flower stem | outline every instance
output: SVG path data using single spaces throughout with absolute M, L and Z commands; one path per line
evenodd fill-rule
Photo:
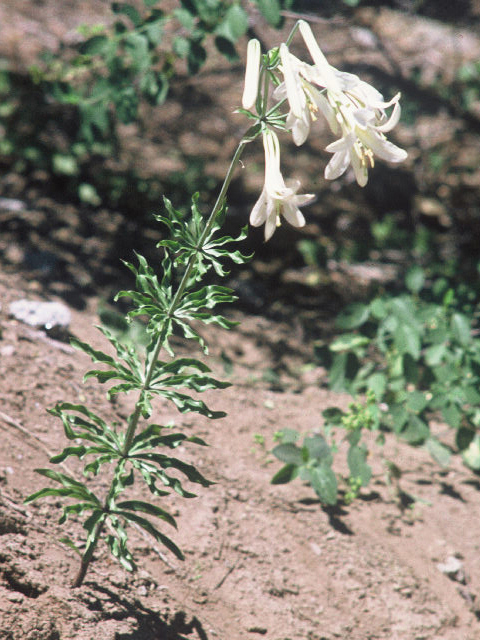
M 237 164 L 243 152 L 247 142 L 242 139 L 237 148 L 231 162 L 219 194 L 202 233 L 198 243 L 200 250 L 208 236 L 214 223 L 216 218 L 223 206 L 228 188 L 230 184 Z M 194 267 L 195 261 L 195 256 L 192 256 L 187 264 L 180 283 L 168 310 L 168 316 L 172 317 L 182 297 Z M 148 389 L 155 369 L 155 365 L 158 358 L 164 342 L 164 336 L 162 331 L 159 336 L 148 365 L 143 386 L 140 392 L 141 396 Z M 123 450 L 123 455 L 127 456 L 133 440 L 141 413 L 141 403 L 138 401 L 130 417 Z

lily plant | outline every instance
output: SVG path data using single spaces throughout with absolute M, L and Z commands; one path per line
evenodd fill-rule
M 252 226 L 264 225 L 265 240 L 270 240 L 282 217 L 295 227 L 306 225 L 300 208 L 314 201 L 314 194 L 299 194 L 300 182 L 282 177 L 279 133 L 291 134 L 296 145 L 304 144 L 320 114 L 338 139 L 325 149 L 334 154 L 324 171 L 327 179 L 337 178 L 352 165 L 358 185 L 365 186 L 375 156 L 394 163 L 404 160 L 407 153 L 387 140 L 385 134 L 395 126 L 400 116 L 399 95 L 386 102 L 378 91 L 352 74 L 340 72 L 327 62 L 307 22 L 297 22 L 286 42 L 262 54 L 259 41 L 253 39 L 248 43 L 245 82 L 240 110 L 252 124 L 239 142 L 212 211 L 205 217 L 198 207 L 198 194 L 193 196 L 190 216 L 179 212 L 165 199 L 165 213 L 155 216 L 169 234 L 157 244 L 162 253 L 158 274 L 142 255 L 137 256 L 138 264 L 125 263 L 135 276 L 135 289 L 118 292 L 117 297 L 131 300 L 128 322 L 143 320 L 149 338 L 145 348 L 127 342 L 104 327 L 99 327 L 110 347 L 106 353 L 74 338 L 73 345 L 88 355 L 97 366 L 85 375 L 107 385 L 109 399 L 124 393 L 134 397 L 133 408 L 125 420 L 109 419 L 76 402 L 59 402 L 50 412 L 61 420 L 69 445 L 49 462 L 62 466 L 62 472 L 48 468 L 36 470 L 56 485 L 43 488 L 26 498 L 27 502 L 50 496 L 67 500 L 60 521 L 63 525 L 70 516 L 81 520 L 86 535 L 62 538 L 80 557 L 80 567 L 72 586 L 81 587 L 101 539 L 127 571 L 135 569 L 135 562 L 128 545 L 128 524 L 141 528 L 181 560 L 184 555 L 174 541 L 159 528 L 157 522 L 176 527 L 176 520 L 162 504 L 162 498 L 172 491 L 187 499 L 195 495 L 183 486 L 184 480 L 207 488 L 211 483 L 195 466 L 172 454 L 181 445 L 207 445 L 200 437 L 162 423 L 155 401 L 170 402 L 182 413 L 191 412 L 213 419 L 223 418 L 224 412 L 211 409 L 197 396 L 208 389 L 222 389 L 229 385 L 214 378 L 204 360 L 191 355 L 176 356 L 171 339 L 174 332 L 196 342 L 206 355 L 208 347 L 198 328 L 203 322 L 229 329 L 236 324 L 217 312 L 216 307 L 236 300 L 230 288 L 201 282 L 212 269 L 218 278 L 226 277 L 225 260 L 240 264 L 248 259 L 234 245 L 247 236 L 246 226 L 236 238 L 220 234 L 226 214 L 226 193 L 246 146 L 261 136 L 265 155 L 265 183 L 249 217 Z M 299 30 L 313 62 L 301 61 L 289 51 L 290 43 Z M 83 473 L 80 479 L 63 464 L 71 456 L 83 463 Z M 152 501 L 133 488 L 141 480 Z M 109 481 L 99 481 L 95 478 L 100 474 Z

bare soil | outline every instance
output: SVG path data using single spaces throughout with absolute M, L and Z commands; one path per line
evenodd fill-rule
M 73 317 L 70 334 L 104 347 L 97 329 L 98 311 L 121 280 L 118 258 L 131 258 L 132 238 L 152 245 L 157 238 L 150 228 L 142 239 L 136 221 L 109 210 L 90 210 L 69 204 L 46 187 L 41 176 L 33 183 L 24 176 L 8 174 L 0 182 L 3 197 L 21 198 L 18 208 L 0 208 L 1 235 L 0 286 L 0 464 L 0 639 L 11 640 L 239 640 L 262 637 L 271 640 L 474 640 L 480 637 L 480 481 L 456 459 L 447 470 L 439 468 L 426 453 L 388 436 L 384 448 L 371 447 L 372 483 L 352 505 L 325 508 L 301 481 L 280 487 L 269 484 L 278 464 L 270 453 L 275 431 L 289 427 L 306 432 L 320 428 L 322 411 L 329 406 L 347 407 L 350 398 L 326 390 L 326 373 L 313 359 L 313 340 L 329 336 L 335 311 L 346 301 L 369 290 L 375 265 L 362 272 L 332 259 L 321 281 L 306 287 L 309 270 L 296 271 L 296 231 L 281 228 L 268 248 L 262 245 L 261 232 L 250 241 L 260 258 L 244 274 L 234 273 L 232 281 L 241 299 L 229 315 L 241 323 L 232 332 L 203 331 L 212 351 L 208 361 L 216 376 L 231 381 L 231 388 L 205 397 L 210 406 L 227 411 L 226 418 L 216 421 L 177 414 L 169 405 L 156 405 L 155 421 L 174 422 L 187 432 L 205 438 L 210 447 L 184 447 L 180 453 L 217 484 L 199 491 L 196 499 L 167 498 L 165 504 L 177 517 L 179 528 L 172 536 L 187 557 L 183 564 L 132 529 L 131 546 L 140 569 L 134 575 L 124 572 L 101 546 L 82 588 L 71 589 L 79 558 L 60 542 L 60 504 L 53 499 L 24 506 L 24 497 L 44 484 L 34 469 L 48 466 L 48 458 L 66 444 L 61 423 L 45 411 L 59 401 L 83 402 L 109 420 L 124 420 L 129 407 L 123 402 L 109 403 L 101 386 L 80 380 L 90 364 L 86 356 L 72 349 L 65 338 L 29 328 L 8 315 L 9 303 L 20 298 L 61 300 L 69 304 Z M 429 216 L 447 233 L 453 218 L 478 214 L 478 135 L 474 134 L 477 112 L 461 113 L 448 101 L 422 116 L 415 129 L 404 125 L 397 141 L 409 148 L 410 160 L 401 178 L 415 181 L 412 192 L 405 195 L 393 172 L 386 172 L 389 196 L 371 189 L 360 194 L 347 178 L 340 189 L 320 181 L 319 157 L 326 140 L 321 137 L 289 163 L 320 195 L 301 238 L 315 238 L 333 216 L 340 232 L 355 237 L 359 227 L 349 225 L 350 216 L 361 215 L 368 221 L 377 211 L 410 209 L 412 217 Z M 446 76 L 467 59 L 477 59 L 480 42 L 474 26 L 452 27 L 431 19 L 371 8 L 357 14 L 356 23 L 317 23 L 333 61 L 362 62 L 385 73 L 399 73 L 408 91 L 408 73 L 418 68 L 427 93 L 438 74 Z M 146 146 L 136 130 L 127 139 L 124 161 L 147 175 L 176 166 L 177 158 L 164 151 L 174 143 L 186 151 L 201 148 L 209 176 L 219 177 L 223 165 L 217 156 L 230 151 L 225 141 L 242 128 L 233 112 L 241 82 L 206 70 L 206 96 L 195 94 L 203 79 L 195 79 L 151 126 L 162 127 L 163 136 L 151 136 Z M 65 15 L 55 11 L 57 3 L 25 1 L 0 6 L 3 54 L 21 64 L 35 53 L 20 40 L 25 24 L 45 47 L 93 15 L 80 3 L 64 3 Z M 262 173 L 251 171 L 234 184 L 232 220 L 244 220 L 262 182 Z M 439 178 L 421 158 L 436 149 L 449 148 L 456 171 Z M 386 463 L 389 459 L 403 470 L 400 480 L 390 477 Z M 462 565 L 449 575 L 439 568 L 453 557 Z M 68 535 L 81 539 L 81 525 L 72 519 Z M 259 25 L 268 43 L 279 35 Z M 204 118 L 189 114 L 192 106 L 203 108 Z M 247 166 L 262 162 L 252 151 Z M 395 277 L 402 264 L 390 264 Z M 96 478 L 99 491 L 107 481 Z M 381 279 L 388 270 L 381 264 Z

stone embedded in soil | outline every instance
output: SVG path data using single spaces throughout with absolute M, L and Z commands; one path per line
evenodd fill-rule
M 71 314 L 69 309 L 64 304 L 57 302 L 46 302 L 22 299 L 10 303 L 9 308 L 9 313 L 18 320 L 36 328 L 42 328 L 48 331 L 56 329 L 67 330 L 71 321 Z

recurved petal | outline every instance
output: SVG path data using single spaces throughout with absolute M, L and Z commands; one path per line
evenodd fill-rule
M 285 82 L 283 82 L 275 88 L 272 95 L 273 95 L 273 99 L 277 101 L 282 100 L 287 98 L 287 92 Z
M 357 133 L 359 138 L 366 148 L 370 148 L 376 156 L 386 161 L 396 163 L 404 161 L 408 155 L 406 151 L 387 140 L 384 135 L 371 129 L 367 129 L 365 130 L 358 128 Z
M 382 124 L 375 127 L 378 131 L 385 133 L 391 131 L 398 123 L 400 119 L 401 113 L 401 107 L 399 102 L 396 102 L 393 109 L 391 114 L 387 121 Z
M 342 137 L 335 141 L 330 144 L 324 149 L 329 152 L 334 153 L 347 149 L 353 145 L 355 141 L 355 137 L 351 134 L 347 135 L 349 136 Z
M 320 48 L 314 36 L 310 26 L 305 20 L 299 20 L 299 29 L 306 45 L 315 64 L 316 68 L 319 73 L 318 79 L 321 85 L 334 92 L 340 92 L 340 86 L 334 71 L 336 71 L 328 62 Z
M 295 203 L 298 207 L 306 205 L 311 203 L 316 199 L 316 195 L 314 194 L 299 194 L 295 196 Z

